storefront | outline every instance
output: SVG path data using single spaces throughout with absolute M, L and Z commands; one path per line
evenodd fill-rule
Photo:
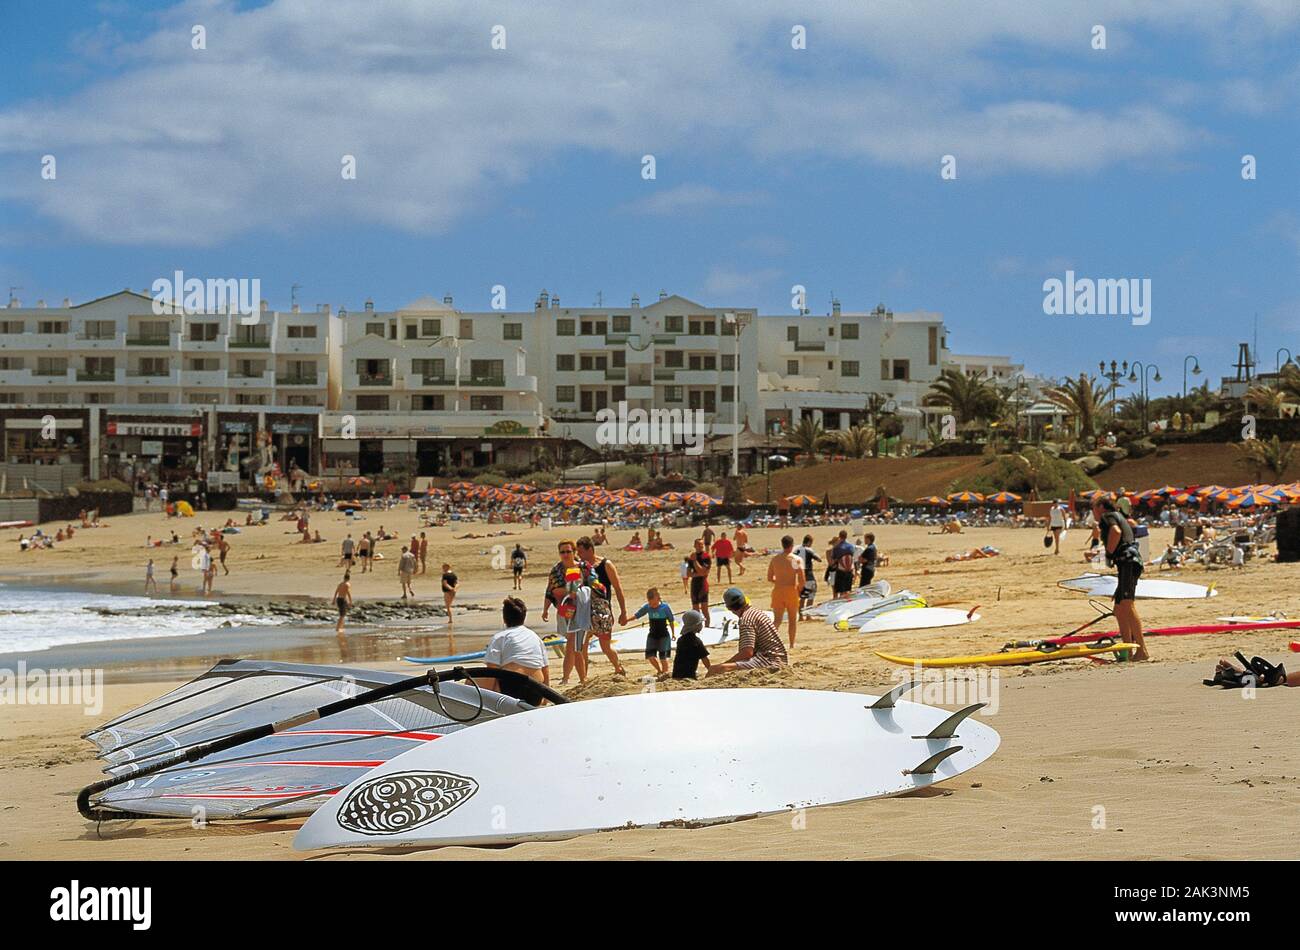
M 281 416 L 270 420 L 269 425 L 274 454 L 283 472 L 290 472 L 296 466 L 305 472 L 312 473 L 316 468 L 315 448 L 317 425 L 315 417 L 306 417 L 298 418 Z
M 17 465 L 75 465 L 84 475 L 89 455 L 89 429 L 84 413 L 74 413 L 26 410 L 22 415 L 18 412 L 6 414 L 3 423 L 4 445 L 4 463 Z
M 238 473 L 241 479 L 247 479 L 263 467 L 255 457 L 257 453 L 258 420 L 256 414 L 242 414 L 218 413 L 216 453 L 213 467 L 222 471 Z
M 182 420 L 175 417 L 155 416 L 109 418 L 104 426 L 103 451 L 110 475 L 133 483 L 142 475 L 150 481 L 172 481 L 192 479 L 205 467 L 203 447 L 204 423 L 191 417 Z

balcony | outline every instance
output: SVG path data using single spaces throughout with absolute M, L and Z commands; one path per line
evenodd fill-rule
M 95 350 L 120 348 L 126 344 L 126 333 L 103 334 L 89 335 L 85 333 L 78 333 L 73 336 L 74 345 L 78 349 L 88 349 Z
M 675 333 L 658 333 L 652 335 L 652 340 L 655 345 L 675 345 L 677 341 L 679 334 Z
M 231 349 L 270 349 L 271 342 L 269 338 L 258 338 L 244 339 L 230 338 L 227 345 Z
M 653 375 L 653 379 L 657 382 L 668 382 L 675 381 L 677 377 L 678 368 L 655 368 Z
M 165 336 L 152 335 L 148 336 L 128 336 L 125 341 L 127 346 L 134 346 L 163 347 L 170 346 L 172 342 L 172 337 L 170 334 Z
M 227 382 L 229 387 L 246 389 L 251 388 L 271 388 L 274 384 L 275 374 L 269 370 L 259 373 L 251 372 L 243 373 L 236 371 L 227 372 Z
M 276 374 L 276 384 L 283 386 L 315 386 L 319 384 L 319 376 L 314 374 L 309 376 L 297 374 Z
M 181 373 L 180 382 L 182 386 L 200 388 L 225 388 L 227 384 L 227 372 L 223 370 L 186 370 Z
M 116 381 L 116 370 L 98 370 L 94 371 L 86 370 L 76 370 L 76 381 L 80 383 L 91 383 L 112 382 Z
M 357 379 L 359 386 L 368 387 L 392 387 L 394 384 L 394 377 L 390 374 L 358 374 Z
M 172 374 L 170 370 L 144 370 L 136 369 L 127 371 L 126 376 L 129 379 L 159 379 L 168 377 Z
M 460 381 L 462 386 L 489 387 L 505 387 L 505 380 L 504 376 L 490 376 L 470 377 L 462 376 Z
M 606 333 L 605 339 L 606 345 L 624 345 L 628 343 L 631 335 L 629 332 Z
M 800 341 L 796 340 L 793 347 L 795 352 L 825 352 L 826 348 L 826 341 Z
M 627 371 L 625 367 L 616 367 L 606 369 L 604 374 L 605 380 L 618 381 L 625 381 L 627 378 Z
M 638 400 L 653 400 L 654 396 L 654 389 L 652 385 L 644 384 L 631 384 L 627 387 L 626 394 L 626 398 L 631 401 Z

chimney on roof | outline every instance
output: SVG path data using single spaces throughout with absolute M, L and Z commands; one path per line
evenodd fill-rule
M 659 293 L 659 300 L 663 300 L 667 298 L 668 294 L 665 290 L 661 289 Z
M 294 302 L 291 306 L 291 313 L 300 313 L 300 305 Z
M 841 304 L 837 297 L 832 299 L 832 316 L 838 317 L 841 313 Z
M 15 296 L 11 294 L 11 297 L 9 298 L 8 307 L 13 308 L 19 308 L 21 304 L 20 300 Z
M 639 295 L 634 293 L 631 298 L 631 308 L 640 308 L 640 300 Z
M 331 305 L 327 303 L 318 305 L 318 312 L 323 314 L 327 316 L 331 314 Z
M 69 297 L 63 298 L 62 307 L 66 309 L 71 307 L 71 301 Z
M 539 297 L 536 304 L 536 309 L 547 309 L 549 306 L 549 293 L 543 288 L 540 293 Z
M 453 306 L 453 295 L 448 294 L 443 297 L 443 302 L 446 306 L 451 307 Z
M 42 309 L 46 308 L 46 304 L 44 299 L 38 299 L 36 307 Z
M 374 305 L 373 300 L 368 298 L 364 303 L 364 312 L 374 312 Z
M 552 299 L 551 304 L 551 309 L 558 309 L 560 304 L 560 299 L 557 293 Z
M 269 306 L 267 300 L 263 299 L 260 302 L 260 308 L 261 312 L 269 312 Z

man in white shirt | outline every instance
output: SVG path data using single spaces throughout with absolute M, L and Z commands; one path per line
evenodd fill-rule
M 541 683 L 549 685 L 549 664 L 546 648 L 538 634 L 524 624 L 527 612 L 527 605 L 517 597 L 509 597 L 504 600 L 502 613 L 505 628 L 493 636 L 487 646 L 484 659 L 486 667 L 521 673 Z M 510 689 L 503 689 L 500 681 L 494 678 L 476 678 L 475 682 L 483 688 L 511 695 Z

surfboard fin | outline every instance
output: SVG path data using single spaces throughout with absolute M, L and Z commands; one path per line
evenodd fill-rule
M 938 725 L 926 736 L 913 736 L 917 739 L 950 739 L 955 736 L 957 727 L 967 718 L 987 704 L 977 703 L 966 707 L 954 713 Z
M 865 708 L 874 709 L 893 709 L 898 699 L 911 690 L 920 685 L 919 681 L 912 680 L 895 687 L 880 697 L 870 706 Z
M 929 775 L 934 773 L 938 765 L 952 755 L 962 750 L 962 746 L 954 746 L 942 750 L 931 756 L 915 768 L 910 770 L 904 770 L 903 775 Z

